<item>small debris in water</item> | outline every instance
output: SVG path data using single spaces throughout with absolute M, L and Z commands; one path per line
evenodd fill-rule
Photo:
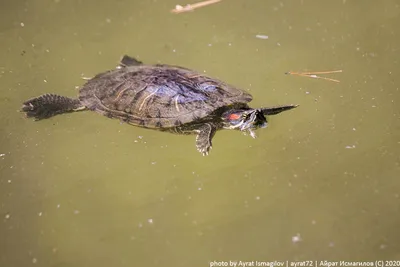
M 380 247 L 381 250 L 386 249 L 387 245 L 385 244 L 381 244 Z
M 201 191 L 202 189 L 203 188 L 199 187 L 198 190 Z
M 155 165 L 157 163 L 155 162 L 151 162 L 152 165 Z
M 80 213 L 80 211 L 78 210 L 74 210 L 74 214 L 76 215 Z
M 20 23 L 21 27 L 24 27 L 26 25 L 22 22 Z
M 10 183 L 13 181 L 11 180 L 6 181 L 9 183 Z
M 171 11 L 171 12 L 176 14 L 184 12 L 192 11 L 197 8 L 203 7 L 209 5 L 220 2 L 222 0 L 210 0 L 206 1 L 200 2 L 193 4 L 187 4 L 186 6 L 176 5 L 174 10 L 173 8 Z
M 356 131 L 356 128 L 352 128 L 353 131 Z
M 144 137 L 142 136 L 138 136 L 139 139 L 142 139 Z
M 255 200 L 256 198 L 256 200 L 260 200 L 260 196 L 256 196 Z
M 4 154 L 0 154 L 0 157 L 4 157 L 6 155 Z
M 57 209 L 60 208 L 60 204 L 58 204 L 57 207 Z
M 33 258 L 32 261 L 33 264 L 36 264 L 37 263 L 37 259 L 35 258 Z
M 292 241 L 293 243 L 297 243 L 302 241 L 302 239 L 299 233 L 298 234 L 292 237 Z
M 142 228 L 143 226 L 142 222 L 141 224 L 140 222 L 138 225 L 139 228 Z
M 106 22 L 109 23 L 111 23 L 111 19 L 110 18 L 106 18 Z
M 38 215 L 39 217 L 42 216 L 42 212 L 39 212 Z
M 316 224 L 316 221 L 314 220 L 313 219 L 311 223 L 314 225 Z
M 11 217 L 10 214 L 6 214 L 5 217 L 5 219 L 9 219 Z
M 261 35 L 259 34 L 255 36 L 256 38 L 261 39 L 266 39 L 270 38 L 266 35 Z
M 44 82 L 47 83 L 47 81 L 48 80 L 44 79 Z
M 304 93 L 309 94 L 311 93 L 307 91 Z
M 148 219 L 148 223 L 151 224 L 153 224 L 153 219 Z
M 349 145 L 351 146 L 347 146 L 344 148 L 349 149 L 353 149 L 357 146 L 353 145 Z

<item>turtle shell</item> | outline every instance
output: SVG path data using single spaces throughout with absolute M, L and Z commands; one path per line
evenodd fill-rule
M 216 79 L 204 75 L 195 71 L 175 66 L 163 65 L 139 65 L 125 67 L 100 74 L 90 80 L 81 88 L 79 98 L 83 105 L 92 110 L 112 118 L 118 118 L 131 124 L 151 128 L 166 128 L 175 127 L 201 119 L 209 115 L 214 111 L 219 108 L 237 103 L 246 103 L 252 101 L 252 95 Z

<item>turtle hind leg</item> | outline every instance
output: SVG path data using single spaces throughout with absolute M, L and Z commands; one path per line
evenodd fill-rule
M 196 131 L 198 134 L 196 138 L 196 146 L 198 151 L 204 155 L 202 156 L 208 155 L 209 151 L 212 147 L 212 139 L 215 134 L 217 129 L 215 125 L 211 123 L 206 123 L 194 131 Z
M 118 67 L 120 68 L 132 66 L 138 66 L 143 64 L 142 62 L 134 58 L 127 55 L 124 55 L 120 62 L 119 66 Z
M 53 94 L 46 94 L 30 99 L 24 102 L 21 111 L 26 113 L 26 117 L 33 117 L 37 120 L 48 118 L 54 116 L 58 114 L 75 111 L 81 110 L 85 109 L 85 105 L 84 107 L 79 100 Z

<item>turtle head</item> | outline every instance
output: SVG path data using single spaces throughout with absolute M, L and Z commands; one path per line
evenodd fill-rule
M 259 128 L 263 128 L 267 126 L 267 121 L 265 117 L 262 109 L 249 109 L 243 110 L 241 109 L 237 110 L 233 109 L 228 111 L 223 114 L 223 121 L 225 129 L 236 129 L 242 131 L 247 131 L 254 138 L 256 137 L 254 131 L 255 129 Z
M 260 128 L 265 128 L 268 124 L 265 116 L 270 115 L 275 115 L 280 113 L 297 107 L 299 105 L 282 105 L 278 106 L 270 107 L 255 109 L 247 108 L 231 109 L 222 114 L 223 128 L 228 129 L 236 129 L 241 131 L 248 132 L 254 139 L 256 136 L 254 130 Z

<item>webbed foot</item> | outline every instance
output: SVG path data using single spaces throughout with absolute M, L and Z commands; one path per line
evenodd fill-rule
M 196 146 L 198 151 L 204 155 L 202 156 L 208 155 L 209 152 L 212 147 L 212 139 L 215 134 L 216 130 L 216 128 L 213 124 L 207 123 L 203 125 L 198 129 L 195 131 L 199 133 L 198 134 L 196 138 Z
M 37 120 L 48 118 L 55 115 L 67 112 L 77 111 L 80 110 L 84 110 L 85 108 L 78 99 L 74 99 L 62 96 L 51 94 L 46 94 L 30 99 L 24 102 L 21 111 L 26 113 L 26 117 L 33 117 Z

